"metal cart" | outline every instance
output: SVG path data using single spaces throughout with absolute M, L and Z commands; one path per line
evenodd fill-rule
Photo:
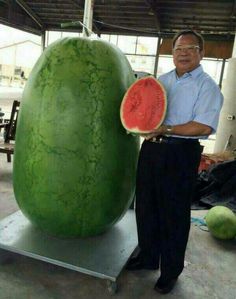
M 133 210 L 128 210 L 124 217 L 114 226 L 107 232 L 99 236 L 82 239 L 61 239 L 47 235 L 32 225 L 24 216 L 20 210 L 16 212 L 0 221 L 0 248 L 9 251 L 40 260 L 93 276 L 107 280 L 108 291 L 112 294 L 117 293 L 117 279 L 130 256 L 137 246 L 137 238 L 135 218 Z

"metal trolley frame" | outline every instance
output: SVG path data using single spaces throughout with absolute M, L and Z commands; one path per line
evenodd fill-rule
M 137 238 L 135 218 L 133 210 L 128 210 L 121 220 L 107 232 L 99 236 L 82 239 L 60 239 L 44 233 L 32 225 L 24 216 L 20 210 L 16 212 L 0 221 L 0 248 L 9 251 L 73 270 L 99 278 L 106 279 L 109 292 L 113 294 L 117 292 L 117 278 L 124 267 L 130 256 L 137 246 Z

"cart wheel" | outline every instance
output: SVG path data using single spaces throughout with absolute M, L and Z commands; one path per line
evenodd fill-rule
M 118 289 L 117 287 L 117 283 L 113 281 L 107 280 L 107 284 L 108 290 L 111 295 L 113 295 L 117 293 L 117 289 Z

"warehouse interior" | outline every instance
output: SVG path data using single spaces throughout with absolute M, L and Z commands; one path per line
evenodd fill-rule
M 146 36 L 159 38 L 155 63 L 155 71 L 158 72 L 158 55 L 171 55 L 171 40 L 175 33 L 183 29 L 194 29 L 203 35 L 205 39 L 205 56 L 212 58 L 222 59 L 221 84 L 224 70 L 224 62 L 229 62 L 228 72 L 231 80 L 227 80 L 222 87 L 223 93 L 227 90 L 227 104 L 220 122 L 219 141 L 217 147 L 217 153 L 226 150 L 234 150 L 236 141 L 233 137 L 236 127 L 234 120 L 236 112 L 235 103 L 235 80 L 234 76 L 236 53 L 235 46 L 236 0 L 219 1 L 208 1 L 142 0 L 96 0 L 92 1 L 76 0 L 1 0 L 0 5 L 0 23 L 15 28 L 41 36 L 42 50 L 47 46 L 48 31 L 65 31 L 82 33 L 86 35 L 94 34 L 99 36 L 103 34 Z M 43 298 L 54 299 L 66 298 L 70 299 L 79 298 L 108 298 L 112 296 L 123 299 L 156 298 L 161 296 L 154 291 L 153 287 L 159 275 L 158 271 L 141 270 L 131 272 L 126 270 L 124 264 L 114 284 L 107 277 L 81 271 L 76 267 L 66 267 L 57 261 L 30 255 L 25 252 L 14 250 L 10 246 L 6 248 L 0 247 L 0 299 L 39 299 Z M 185 260 L 185 268 L 174 290 L 164 297 L 181 299 L 194 298 L 219 299 L 223 298 L 236 299 L 236 277 L 235 273 L 236 261 L 236 240 L 223 241 L 213 238 L 202 223 L 207 212 L 207 208 L 192 210 L 192 219 L 191 230 Z M 12 182 L 13 168 L 13 163 L 7 161 L 7 155 L 0 153 L 0 221 L 3 226 L 4 220 L 19 210 L 14 194 Z M 100 264 L 109 254 L 115 263 L 117 257 L 110 252 L 105 251 L 100 254 Z M 73 253 L 69 247 L 67 254 Z

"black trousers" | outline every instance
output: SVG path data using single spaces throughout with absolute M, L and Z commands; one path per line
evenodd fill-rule
M 189 234 L 191 214 L 191 200 L 195 184 L 201 156 L 201 147 L 197 140 L 188 140 L 182 139 L 170 138 L 170 142 L 156 143 L 148 141 L 144 141 L 141 148 L 140 153 L 137 172 L 136 197 L 136 217 L 138 233 L 138 241 L 144 263 L 153 266 L 160 265 L 161 275 L 164 279 L 170 279 L 176 277 L 182 272 L 184 265 L 184 258 Z

